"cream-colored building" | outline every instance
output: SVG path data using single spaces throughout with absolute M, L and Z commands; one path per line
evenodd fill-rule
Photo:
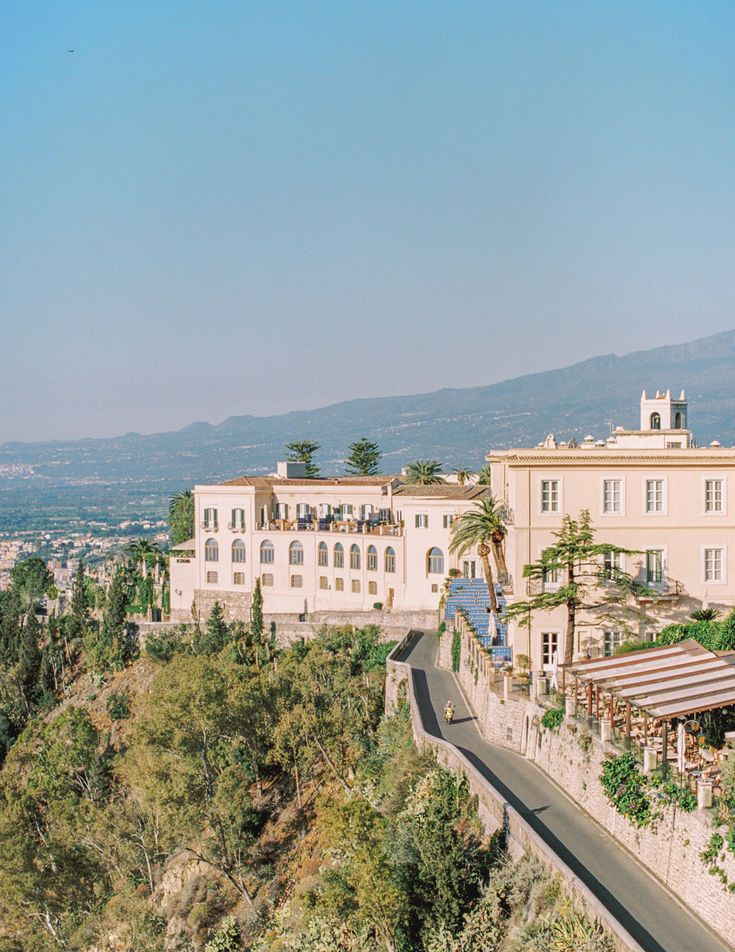
M 453 567 L 471 578 L 482 571 L 478 557 L 470 553 L 458 559 L 449 553 L 452 522 L 488 491 L 484 486 L 435 485 L 414 487 L 393 476 L 306 479 L 298 464 L 279 464 L 277 476 L 245 476 L 219 484 L 194 487 L 196 537 L 171 551 L 171 614 L 174 619 L 185 621 L 207 616 L 216 600 L 224 605 L 229 617 L 247 619 L 256 578 L 260 578 L 266 612 L 303 614 L 324 611 L 372 611 L 377 604 L 394 611 L 432 611 L 438 608 L 446 576 Z
M 637 600 L 636 611 L 626 622 L 639 637 L 650 636 L 672 621 L 683 621 L 695 608 L 714 607 L 725 613 L 735 606 L 735 450 L 715 444 L 698 448 L 687 425 L 688 410 L 684 392 L 675 399 L 668 392 L 649 397 L 644 390 L 641 400 L 640 430 L 614 429 L 606 440 L 585 439 L 580 444 L 557 442 L 552 434 L 539 447 L 492 452 L 488 457 L 494 494 L 505 499 L 513 517 L 505 545 L 509 571 L 516 584 L 507 601 L 522 600 L 529 595 L 523 566 L 539 559 L 544 549 L 551 545 L 565 513 L 577 518 L 582 509 L 589 510 L 597 541 L 609 543 L 640 553 L 622 558 L 620 567 L 655 592 Z M 516 653 L 529 654 L 535 669 L 549 664 L 555 648 L 563 655 L 566 612 L 561 608 L 532 616 L 530 629 L 511 624 L 510 639 Z M 610 654 L 619 643 L 632 635 L 622 624 L 579 626 L 574 656 Z M 559 586 L 563 578 L 544 580 L 545 586 Z

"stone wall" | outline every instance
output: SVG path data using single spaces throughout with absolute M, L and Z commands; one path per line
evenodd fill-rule
M 529 699 L 520 699 L 503 690 L 503 675 L 495 673 L 485 653 L 470 632 L 464 627 L 458 681 L 478 720 L 478 727 L 488 740 L 521 753 L 534 762 L 583 809 L 676 895 L 729 943 L 735 945 L 735 897 L 719 879 L 711 875 L 700 857 L 714 832 L 711 809 L 687 813 L 670 806 L 661 808 L 662 815 L 655 828 L 637 829 L 608 802 L 599 779 L 604 759 L 622 752 L 609 743 L 604 744 L 577 720 L 569 718 L 555 731 L 541 729 L 537 722 L 546 708 Z M 726 849 L 721 865 L 730 883 L 735 883 L 735 856 Z M 441 646 L 436 663 L 451 670 L 451 658 Z M 451 627 L 442 638 L 451 646 Z

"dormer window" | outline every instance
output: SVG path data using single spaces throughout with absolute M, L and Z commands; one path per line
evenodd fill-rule
M 650 421 L 650 430 L 661 430 L 661 418 L 659 413 L 656 412 L 651 414 Z

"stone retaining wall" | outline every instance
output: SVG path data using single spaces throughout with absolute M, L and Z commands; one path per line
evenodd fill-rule
M 607 799 L 599 779 L 605 758 L 622 752 L 609 743 L 604 744 L 579 721 L 569 718 L 555 731 L 540 728 L 539 721 L 546 708 L 533 701 L 503 695 L 502 675 L 497 675 L 483 649 L 465 626 L 461 632 L 460 669 L 457 676 L 465 696 L 476 714 L 479 729 L 488 740 L 521 753 L 531 760 L 686 905 L 729 943 L 735 946 L 735 895 L 716 877 L 710 874 L 700 855 L 707 847 L 714 830 L 711 809 L 686 813 L 672 806 L 659 806 L 661 816 L 655 827 L 636 828 L 613 807 Z M 441 639 L 436 663 L 451 671 L 451 646 L 452 632 L 451 627 Z M 735 883 L 735 856 L 726 849 L 719 864 L 730 883 Z

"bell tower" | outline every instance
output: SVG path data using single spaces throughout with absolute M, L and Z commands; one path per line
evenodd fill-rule
M 683 388 L 678 399 L 672 398 L 670 389 L 663 393 L 657 390 L 655 396 L 648 397 L 646 391 L 643 390 L 640 403 L 640 431 L 654 431 L 687 430 L 688 407 L 685 393 Z

